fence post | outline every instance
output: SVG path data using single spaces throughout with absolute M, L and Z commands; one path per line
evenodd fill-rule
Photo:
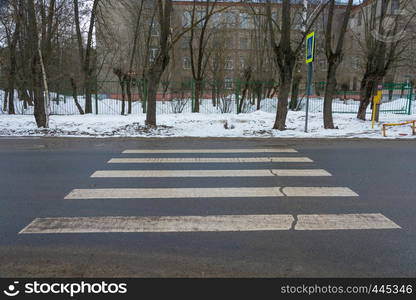
M 237 79 L 236 84 L 236 90 L 235 94 L 236 104 L 236 110 L 237 114 L 240 114 L 241 113 L 240 108 L 239 101 L 240 103 L 240 89 L 241 85 L 240 80 Z
M 95 107 L 96 115 L 98 115 L 98 81 L 96 77 L 95 84 Z
M 413 84 L 411 83 L 409 83 L 409 86 L 410 90 L 408 96 L 408 112 L 407 112 L 409 116 L 411 113 L 412 104 L 413 96 Z
M 191 79 L 191 99 L 192 111 L 194 114 L 195 110 L 195 86 L 194 79 Z
M 143 92 L 144 97 L 142 107 L 143 105 L 143 113 L 147 113 L 147 89 L 146 78 L 145 78 L 142 80 Z

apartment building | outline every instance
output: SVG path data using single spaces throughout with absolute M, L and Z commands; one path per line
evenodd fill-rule
M 198 65 L 196 55 L 202 44 L 205 49 L 202 61 L 204 80 L 223 82 L 226 88 L 232 88 L 236 80 L 245 81 L 248 69 L 251 73 L 249 79 L 256 81 L 277 81 L 276 67 L 272 58 L 270 44 L 267 38 L 266 6 L 264 1 L 256 1 L 252 3 L 245 3 L 225 1 L 218 1 L 211 12 L 215 12 L 209 20 L 202 43 L 200 39 L 203 21 L 191 30 L 192 18 L 194 14 L 194 22 L 210 13 L 214 1 L 197 1 L 195 9 L 193 1 L 174 1 L 172 16 L 172 37 L 182 35 L 173 48 L 169 65 L 163 77 L 163 81 L 168 81 L 180 85 L 190 83 L 193 77 L 192 68 Z M 119 69 L 131 73 L 140 78 L 149 64 L 157 55 L 159 34 L 154 14 L 154 0 L 131 1 L 131 6 L 126 5 L 127 0 L 115 2 L 105 19 L 98 22 L 101 31 L 110 30 L 111 34 L 104 38 L 97 34 L 97 44 L 98 52 L 104 62 L 99 80 L 118 80 L 113 69 Z M 340 85 L 356 89 L 360 70 L 352 71 L 355 60 L 353 56 L 358 49 L 353 42 L 353 31 L 349 31 L 346 43 L 346 59 L 340 68 L 338 81 Z M 322 46 L 325 17 L 319 17 L 316 22 L 314 28 L 321 43 L 317 42 L 317 61 L 315 71 L 315 82 L 325 81 L 326 71 L 326 58 Z M 302 13 L 304 9 L 300 0 L 293 4 L 292 19 L 293 40 L 298 38 L 303 26 Z M 272 1 L 272 18 L 278 25 L 281 17 L 281 1 Z M 337 15 L 334 19 L 337 27 L 345 8 L 343 3 L 338 3 L 335 11 Z M 358 8 L 354 8 L 353 18 L 357 20 Z M 141 20 L 139 30 L 135 26 L 140 15 Z M 190 49 L 191 45 L 194 51 L 193 64 Z M 134 59 L 130 58 L 134 47 L 136 47 Z M 352 29 L 360 25 L 353 23 Z M 303 65 L 300 73 L 305 73 Z M 136 46 L 133 45 L 137 35 Z M 194 37 L 190 43 L 192 33 Z

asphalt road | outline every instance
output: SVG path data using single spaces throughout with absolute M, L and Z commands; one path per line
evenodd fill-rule
M 416 277 L 416 141 L 338 140 L 230 139 L 83 139 L 41 138 L 22 139 L 0 138 L 0 277 L 282 277 Z M 362 214 L 380 213 L 402 229 L 330 230 L 297 230 L 194 232 L 166 232 L 17 234 L 36 218 L 128 216 L 187 216 L 299 214 Z M 209 163 L 107 164 L 111 158 L 156 157 L 187 158 L 198 157 L 268 157 L 266 153 L 239 153 L 121 154 L 125 149 L 212 149 L 273 148 L 286 147 L 296 149 L 299 153 L 282 153 L 275 156 L 311 158 L 314 163 L 296 163 L 297 169 L 317 168 L 331 172 L 331 177 L 250 177 L 90 178 L 96 170 L 221 170 L 293 168 L 293 163 Z M 275 186 L 328 187 L 347 187 L 360 196 L 352 197 L 236 197 L 153 199 L 111 199 L 69 200 L 64 198 L 74 189 L 119 188 L 258 188 Z

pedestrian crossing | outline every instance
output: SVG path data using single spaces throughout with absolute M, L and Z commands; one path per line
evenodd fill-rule
M 293 227 L 294 230 L 352 230 L 375 229 L 399 229 L 399 226 L 381 214 L 358 214 L 298 215 L 296 225 L 294 216 L 285 214 L 286 215 L 235 215 L 213 216 L 191 216 L 159 217 L 89 217 L 37 218 L 19 233 L 34 234 L 69 233 L 103 233 L 107 232 L 118 233 L 134 232 L 138 233 L 151 232 L 210 232 L 233 231 L 274 231 L 289 230 Z
M 167 149 L 160 150 L 154 149 L 150 150 L 136 149 L 125 150 L 121 153 L 126 154 L 149 154 L 172 153 L 176 154 L 183 153 L 187 154 L 192 153 L 192 154 L 215 153 L 297 153 L 296 149 L 286 148 L 281 148 L 271 149 L 273 148 L 266 149 L 262 149 L 258 148 L 258 149 L 253 148 L 251 149 L 179 149 L 181 150 Z
M 161 170 L 107 170 L 97 171 L 92 174 L 91 177 L 96 178 L 144 178 L 167 177 L 179 177 L 183 178 L 190 177 L 271 177 L 275 176 L 290 177 L 312 177 L 331 176 L 330 172 L 320 169 L 269 169 L 250 169 L 252 170 L 245 169 L 241 170 Z
M 195 158 L 115 158 L 111 159 L 108 163 L 129 164 L 142 163 L 153 163 L 151 164 L 160 163 L 312 163 L 313 161 L 306 157 L 245 157 L 216 158 L 202 157 L 197 157 Z
M 130 157 L 111 158 L 108 162 L 109 170 L 97 170 L 90 176 L 97 181 L 98 187 L 103 179 L 165 178 L 170 179 L 190 178 L 199 182 L 204 178 L 220 178 L 224 181 L 228 178 L 241 177 L 255 178 L 290 177 L 295 183 L 297 179 L 314 177 L 325 182 L 325 178 L 334 177 L 331 173 L 323 169 L 315 168 L 310 158 L 300 156 L 297 150 L 289 148 L 255 148 L 251 149 L 184 149 L 135 149 L 125 150 L 121 153 Z M 36 218 L 18 233 L 23 234 L 114 233 L 134 232 L 138 233 L 153 232 L 196 232 L 281 231 L 352 230 L 371 230 L 400 229 L 400 226 L 379 212 L 370 213 L 326 214 L 255 214 L 249 211 L 243 215 L 148 216 L 142 216 L 42 217 Z M 214 198 L 223 201 L 234 199 L 238 202 L 242 198 L 254 201 L 261 198 L 270 198 L 274 201 L 281 201 L 287 199 L 301 199 L 307 201 L 317 198 L 330 200 L 348 198 L 359 198 L 358 194 L 348 187 L 324 185 L 318 186 L 299 186 L 295 184 L 288 186 L 267 186 L 249 187 L 245 186 L 225 187 L 218 183 L 215 187 L 161 187 L 153 188 L 119 187 L 115 186 L 83 189 L 74 189 L 65 196 L 64 201 L 119 201 L 119 205 L 123 205 L 122 199 L 133 199 L 138 202 L 147 199 L 167 199 L 166 206 L 175 205 L 175 201 L 183 199 L 209 201 Z M 158 170 L 162 166 L 171 163 L 179 164 L 175 170 Z M 221 163 L 221 169 L 207 168 L 208 164 Z M 122 164 L 130 169 L 118 170 L 114 168 Z M 180 156 L 187 155 L 193 157 L 158 157 L 158 155 Z M 189 163 L 195 164 L 192 170 L 183 169 Z M 211 154 L 222 157 L 206 157 Z M 237 169 L 232 169 L 236 164 L 240 164 Z M 260 169 L 256 163 L 261 164 Z
M 181 198 L 220 198 L 265 197 L 357 197 L 358 195 L 348 188 L 340 187 L 270 187 L 264 188 L 242 187 L 236 188 L 156 188 L 158 189 L 122 188 L 92 189 L 73 189 L 64 199 L 129 199 L 140 198 L 145 199 L 154 198 L 158 199 Z

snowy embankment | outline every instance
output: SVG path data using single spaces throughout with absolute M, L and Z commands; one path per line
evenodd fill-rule
M 322 113 L 310 113 L 309 132 L 304 132 L 305 112 L 289 112 L 287 122 L 287 131 L 271 130 L 276 114 L 259 111 L 258 112 L 237 115 L 233 114 L 194 114 L 190 113 L 174 114 L 164 114 L 158 115 L 158 127 L 151 129 L 144 127 L 145 115 L 118 116 L 114 115 L 94 115 L 50 116 L 50 129 L 37 129 L 34 117 L 26 115 L 0 115 L 0 136 L 54 136 L 87 137 L 261 137 L 266 138 L 270 137 L 281 138 L 381 138 L 386 139 L 393 138 L 416 138 L 416 136 L 412 136 L 410 125 L 393 127 L 388 129 L 386 138 L 381 135 L 381 123 L 399 122 L 416 119 L 416 115 L 380 115 L 380 123 L 376 124 L 375 128 L 371 129 L 371 121 L 361 121 L 356 119 L 354 114 L 334 114 L 334 121 L 338 129 L 332 130 L 323 130 Z

